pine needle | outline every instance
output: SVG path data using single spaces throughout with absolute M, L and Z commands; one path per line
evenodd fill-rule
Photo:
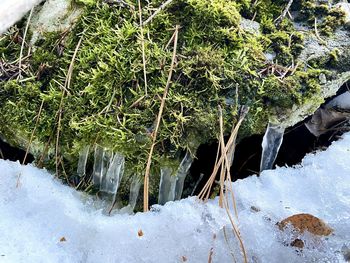
M 23 53 L 25 42 L 26 37 L 28 30 L 31 18 L 33 13 L 34 7 L 33 7 L 30 12 L 27 22 L 24 34 L 22 41 L 20 52 L 19 61 L 19 74 L 17 79 L 18 81 L 21 77 L 22 67 L 22 61 Z
M 32 131 L 30 139 L 26 150 L 25 155 L 23 159 L 22 164 L 25 164 L 26 159 L 29 152 L 30 147 L 33 140 L 35 131 L 36 131 L 41 114 L 43 108 L 44 102 L 44 100 L 42 100 L 37 117 L 36 116 L 36 121 L 33 131 Z
M 62 111 L 63 111 L 64 98 L 67 90 L 68 93 L 70 87 L 71 79 L 73 71 L 75 59 L 77 54 L 83 38 L 83 33 L 79 40 L 75 49 L 67 74 L 65 82 L 64 89 L 63 89 L 60 103 L 58 111 L 58 117 L 57 130 L 56 137 L 55 154 L 56 174 L 56 176 L 58 176 L 59 166 L 59 156 L 58 158 L 59 152 L 59 140 L 61 128 Z
M 157 118 L 155 130 L 154 129 L 152 144 L 150 150 L 146 167 L 145 175 L 144 180 L 144 197 L 143 195 L 144 201 L 144 212 L 147 212 L 149 209 L 149 177 L 152 158 L 153 153 L 156 143 L 157 135 L 159 128 L 165 104 L 165 102 L 168 92 L 169 88 L 171 84 L 172 74 L 174 70 L 176 61 L 177 46 L 179 26 L 177 25 L 176 24 L 174 35 L 174 47 L 172 59 L 170 68 L 166 85 L 164 91 L 159 111 Z
M 145 42 L 143 26 L 142 17 L 142 13 L 141 0 L 138 0 L 139 16 L 140 33 L 141 41 L 142 55 L 143 65 L 144 79 L 145 91 L 145 95 L 147 95 L 148 94 L 147 79 L 146 63 L 145 48 Z
M 218 151 L 220 148 L 221 156 L 217 160 L 212 173 L 205 186 L 202 190 L 198 197 L 199 198 L 205 201 L 208 200 L 209 194 L 211 190 L 212 184 L 220 167 L 220 184 L 219 207 L 224 208 L 229 218 L 232 228 L 234 234 L 238 239 L 243 256 L 244 262 L 248 262 L 245 248 L 240 233 L 236 224 L 232 217 L 229 205 L 228 190 L 226 189 L 227 185 L 230 185 L 230 189 L 235 215 L 238 222 L 238 214 L 235 199 L 233 193 L 231 176 L 230 174 L 231 160 L 229 160 L 228 155 L 232 159 L 236 140 L 239 128 L 247 113 L 247 109 L 243 108 L 240 115 L 239 119 L 237 123 L 233 128 L 229 140 L 225 146 L 224 138 L 223 117 L 221 106 L 219 109 L 219 123 L 220 127 L 219 144 Z
M 167 7 L 173 0 L 168 0 L 163 3 L 161 5 L 149 18 L 145 20 L 143 24 L 144 26 L 148 24 L 156 15 Z

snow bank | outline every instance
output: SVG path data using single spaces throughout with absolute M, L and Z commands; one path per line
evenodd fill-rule
M 7 161 L 0 161 L 0 262 L 20 263 L 61 262 L 136 262 L 208 262 L 209 251 L 213 248 L 213 262 L 232 262 L 232 254 L 240 263 L 241 259 L 237 242 L 229 230 L 226 242 L 223 233 L 223 226 L 230 226 L 225 212 L 218 208 L 216 199 L 204 205 L 192 198 L 168 203 L 164 206 L 155 206 L 150 213 L 139 213 L 133 216 L 127 215 L 104 216 L 101 211 L 93 208 L 92 199 L 63 185 L 46 172 L 33 167 Z M 326 151 L 307 156 L 299 167 L 291 168 L 280 168 L 263 172 L 260 178 L 255 176 L 233 183 L 239 210 L 239 227 L 251 262 L 344 262 L 341 250 L 350 247 L 350 132 L 341 140 L 335 143 Z M 282 244 L 290 241 L 290 233 L 281 233 L 275 223 L 295 213 L 309 213 L 326 221 L 334 230 L 334 234 L 326 238 L 316 239 L 305 234 L 308 241 L 303 251 L 297 251 L 292 247 Z M 21 186 L 16 189 L 16 180 L 21 175 Z
M 33 7 L 37 4 L 43 1 L 44 0 L 1 0 L 0 5 L 0 34 L 2 33 L 19 20 Z

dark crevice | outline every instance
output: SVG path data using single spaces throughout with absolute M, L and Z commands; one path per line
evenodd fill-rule
M 23 160 L 25 156 L 25 151 L 21 149 L 14 147 L 0 139 L 0 159 L 3 159 L 13 161 L 18 161 L 22 163 Z M 25 164 L 31 163 L 35 160 L 34 159 L 33 155 L 29 154 L 28 154 L 26 158 Z
M 311 118 L 311 116 L 292 127 L 286 129 L 281 147 L 274 166 L 292 166 L 300 163 L 306 154 L 314 152 L 318 150 L 323 150 L 330 146 L 332 142 L 338 139 L 349 128 L 343 129 L 331 129 L 327 132 L 317 137 L 310 132 L 305 125 Z M 243 179 L 254 174 L 259 174 L 260 162 L 262 150 L 261 146 L 263 135 L 255 135 L 242 139 L 236 147 L 234 159 L 231 169 L 231 176 L 233 180 Z M 196 188 L 194 194 L 198 194 L 209 178 L 213 170 L 218 144 L 214 143 L 211 144 L 201 145 L 198 150 L 196 158 L 190 170 L 190 174 L 185 182 L 185 188 L 184 197 L 189 195 L 195 184 L 199 179 L 202 173 L 204 175 Z M 344 84 L 334 97 L 329 98 L 321 107 L 331 100 L 335 97 L 349 90 L 348 85 Z M 217 175 L 216 180 L 219 180 L 219 175 Z

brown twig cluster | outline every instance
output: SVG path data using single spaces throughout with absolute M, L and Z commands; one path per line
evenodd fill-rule
M 299 64 L 294 65 L 294 63 L 288 67 L 283 66 L 276 63 L 267 61 L 266 63 L 265 61 L 265 67 L 260 71 L 258 73 L 260 76 L 275 75 L 280 82 L 283 82 L 283 78 L 284 79 L 288 76 L 289 76 L 293 75 L 299 66 Z
M 212 187 L 218 172 L 220 171 L 220 185 L 219 206 L 225 209 L 226 211 L 232 226 L 232 230 L 234 234 L 237 238 L 243 255 L 244 262 L 247 262 L 247 257 L 246 252 L 241 235 L 234 219 L 231 214 L 231 209 L 233 209 L 235 214 L 236 220 L 238 220 L 238 213 L 236 203 L 232 186 L 232 181 L 230 171 L 231 164 L 232 164 L 235 147 L 236 140 L 238 133 L 238 131 L 248 111 L 248 108 L 242 106 L 240 113 L 238 121 L 236 125 L 232 128 L 230 137 L 226 144 L 224 140 L 223 118 L 221 106 L 219 109 L 219 121 L 220 127 L 219 144 L 217 154 L 216 162 L 214 166 L 213 171 L 210 177 L 200 193 L 199 192 L 198 198 L 206 202 L 209 198 Z M 231 199 L 233 207 L 230 207 L 229 199 Z

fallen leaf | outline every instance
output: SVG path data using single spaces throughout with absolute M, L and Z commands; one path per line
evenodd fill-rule
M 182 262 L 186 262 L 187 261 L 187 257 L 186 256 L 182 256 L 182 258 L 181 256 Z
M 65 237 L 61 237 L 59 241 L 62 242 L 66 242 L 67 241 Z
M 145 234 L 143 232 L 140 228 L 140 230 L 138 230 L 138 236 L 141 237 Z
M 285 227 L 289 224 L 291 224 L 298 232 L 303 233 L 306 231 L 318 236 L 326 236 L 330 235 L 333 231 L 333 229 L 328 226 L 325 222 L 318 218 L 312 215 L 308 214 L 296 214 L 285 219 L 278 223 L 277 224 L 280 229 L 280 230 L 284 230 Z
M 290 245 L 294 247 L 301 248 L 301 250 L 304 246 L 304 242 L 300 239 L 294 239 L 296 240 L 292 241 Z

